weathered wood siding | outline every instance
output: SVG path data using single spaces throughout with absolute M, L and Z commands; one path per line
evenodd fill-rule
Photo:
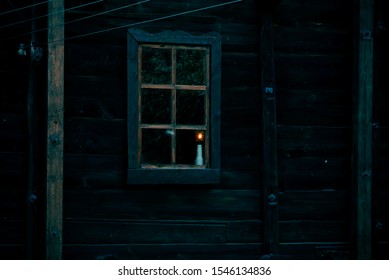
M 126 186 L 127 141 L 126 124 L 127 77 L 126 40 L 128 27 L 83 38 L 66 41 L 65 86 L 65 127 L 64 258 L 126 258 L 130 259 L 147 258 L 165 259 L 222 258 L 258 258 L 262 255 L 260 177 L 260 106 L 258 57 L 259 43 L 259 21 L 260 11 L 255 0 L 137 26 L 147 32 L 156 33 L 166 30 L 181 30 L 194 34 L 203 34 L 214 31 L 219 32 L 223 37 L 222 71 L 221 122 L 221 148 L 222 176 L 220 185 L 212 186 L 185 185 L 173 186 Z M 68 37 L 147 20 L 222 3 L 222 1 L 152 1 L 114 13 L 68 25 L 66 29 Z M 94 13 L 135 2 L 110 0 L 92 9 Z M 90 14 L 86 10 L 67 13 L 67 21 Z
M 375 92 L 373 118 L 373 139 L 375 142 L 373 153 L 374 157 L 375 171 L 373 174 L 373 182 L 374 186 L 373 190 L 372 221 L 372 226 L 373 242 L 372 253 L 374 258 L 383 259 L 389 259 L 389 197 L 389 176 L 388 172 L 389 164 L 389 112 L 388 108 L 389 100 L 389 88 L 387 80 L 389 73 L 389 56 L 388 52 L 389 42 L 389 5 L 387 1 L 379 0 L 376 4 L 374 48 L 375 52 L 374 61 L 375 65 L 374 72 L 375 85 L 374 92 Z
M 350 167 L 351 145 L 352 52 L 352 1 L 318 1 L 284 0 L 276 10 L 274 16 L 275 57 L 278 136 L 278 161 L 280 200 L 280 255 L 293 255 L 298 258 L 330 258 L 332 253 L 334 258 L 350 258 L 350 202 L 350 186 L 351 172 Z M 291 225 L 291 230 L 284 232 L 283 225 Z M 300 249 L 303 242 L 305 250 Z
M 263 246 L 261 166 L 262 124 L 261 114 L 260 45 L 261 1 L 245 0 L 241 3 L 135 26 L 151 33 L 167 30 L 182 30 L 196 35 L 216 31 L 222 35 L 221 144 L 221 183 L 215 186 L 181 185 L 128 186 L 126 182 L 127 160 L 126 104 L 127 100 L 127 67 L 126 44 L 127 28 L 66 40 L 65 45 L 64 218 L 63 257 L 69 259 L 257 259 L 264 254 Z M 273 13 L 273 30 L 274 34 L 279 206 L 279 255 L 273 257 L 293 259 L 353 258 L 351 242 L 351 184 L 353 17 L 353 2 L 349 0 L 283 0 Z M 25 259 L 26 224 L 25 219 L 26 191 L 28 168 L 27 151 L 27 120 L 28 62 L 20 60 L 14 52 L 19 40 L 12 40 L 12 44 L 0 43 L 0 229 L 0 259 Z M 389 144 L 389 114 L 387 108 L 389 89 L 386 83 L 389 66 L 388 5 L 382 0 L 377 2 L 375 45 L 373 216 L 373 258 L 389 259 L 389 192 L 388 188 Z M 155 1 L 65 25 L 67 38 L 222 3 L 218 0 L 200 1 Z M 65 22 L 133 3 L 133 0 L 107 0 L 90 7 L 69 11 L 65 14 Z M 43 188 L 38 174 L 38 198 L 37 211 L 42 214 Z M 15 26 L 13 30 L 0 33 L 5 37 L 12 36 L 13 32 L 28 32 L 29 26 Z M 45 87 L 41 86 L 40 111 L 44 113 Z M 65 3 L 69 7 L 89 2 L 70 0 Z M 44 81 L 46 68 L 39 66 L 40 81 Z M 28 42 L 28 34 L 21 41 Z

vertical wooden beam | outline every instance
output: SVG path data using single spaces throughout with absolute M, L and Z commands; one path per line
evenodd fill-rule
M 37 79 L 36 66 L 33 62 L 32 57 L 30 57 L 28 86 L 27 107 L 28 142 L 28 172 L 27 195 L 26 201 L 27 205 L 26 210 L 27 210 L 26 217 L 27 228 L 26 232 L 27 236 L 26 241 L 26 255 L 27 259 L 33 259 L 35 254 L 36 232 L 36 201 L 37 197 L 35 192 L 36 186 L 36 175 L 37 155 L 37 146 L 38 142 L 37 135 L 37 119 L 36 96 Z M 36 43 L 36 20 L 31 20 L 31 43 L 30 50 L 32 50 L 32 45 Z M 31 18 L 36 18 L 36 7 L 34 6 L 31 10 Z M 35 0 L 31 3 L 35 4 Z M 31 52 L 29 56 L 33 56 Z
M 352 158 L 353 168 L 352 172 L 354 191 L 354 226 L 356 257 L 359 259 L 371 259 L 371 222 L 372 176 L 372 117 L 373 95 L 373 22 L 374 0 L 355 0 L 356 5 L 355 18 L 355 36 L 354 40 L 355 44 L 354 84 L 353 113 L 353 145 Z
M 279 234 L 278 215 L 278 183 L 277 160 L 277 134 L 276 111 L 275 81 L 274 66 L 273 31 L 272 10 L 268 8 L 263 13 L 261 28 L 261 47 L 260 54 L 261 64 L 262 114 L 262 134 L 263 144 L 262 148 L 263 156 L 262 168 L 263 206 L 263 225 L 264 247 L 264 253 L 270 255 L 274 255 L 278 253 Z
M 54 0 L 49 2 L 48 7 L 48 77 L 47 110 L 47 153 L 46 176 L 46 259 L 62 259 L 62 224 L 63 184 L 63 123 L 64 101 L 64 12 L 64 0 Z

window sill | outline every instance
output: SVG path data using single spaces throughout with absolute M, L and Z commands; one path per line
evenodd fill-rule
M 216 184 L 220 183 L 220 169 L 200 168 L 161 168 L 163 169 L 155 168 L 141 168 L 139 169 L 128 169 L 127 174 L 127 184 L 131 185 L 140 184 Z

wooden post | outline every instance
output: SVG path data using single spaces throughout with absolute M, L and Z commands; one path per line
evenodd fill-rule
M 263 152 L 262 159 L 263 159 L 262 166 L 263 172 L 262 176 L 263 200 L 263 224 L 264 250 L 265 254 L 274 255 L 278 253 L 279 232 L 278 217 L 278 183 L 277 160 L 277 136 L 276 109 L 275 83 L 274 64 L 273 33 L 272 10 L 269 8 L 263 12 L 261 35 L 261 51 L 260 49 L 261 68 L 262 122 L 263 120 L 262 131 L 263 144 L 262 151 Z
M 63 118 L 64 106 L 64 40 L 64 0 L 54 0 L 49 2 L 48 7 L 48 70 L 47 119 L 47 153 L 46 176 L 46 259 L 62 259 L 62 220 L 63 216 L 62 212 L 63 196 Z
M 36 65 L 33 64 L 32 57 L 30 57 L 28 86 L 27 107 L 28 142 L 28 172 L 27 195 L 26 200 L 27 204 L 26 211 L 27 209 L 26 218 L 27 228 L 26 232 L 27 236 L 26 241 L 26 255 L 27 259 L 33 259 L 35 254 L 36 234 L 36 202 L 37 198 L 35 189 L 36 189 L 37 146 L 38 142 L 37 135 L 37 123 L 36 92 L 37 80 Z M 36 24 L 35 20 L 31 20 L 31 44 L 30 49 L 32 49 L 32 44 L 36 44 L 36 36 L 35 32 L 36 28 Z M 32 18 L 36 17 L 36 6 L 32 7 L 31 16 Z M 31 52 L 29 56 L 32 56 Z
M 373 15 L 374 5 L 373 0 L 356 0 L 355 23 L 355 36 L 354 40 L 355 44 L 354 84 L 353 113 L 353 142 L 352 161 L 353 167 L 352 174 L 354 190 L 354 232 L 355 236 L 354 239 L 356 250 L 356 257 L 359 259 L 371 259 L 371 220 L 372 186 L 372 115 L 373 93 Z

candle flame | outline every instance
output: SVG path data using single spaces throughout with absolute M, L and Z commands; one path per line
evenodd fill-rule
M 204 133 L 202 132 L 197 132 L 196 135 L 196 139 L 199 141 L 203 141 L 204 139 Z

